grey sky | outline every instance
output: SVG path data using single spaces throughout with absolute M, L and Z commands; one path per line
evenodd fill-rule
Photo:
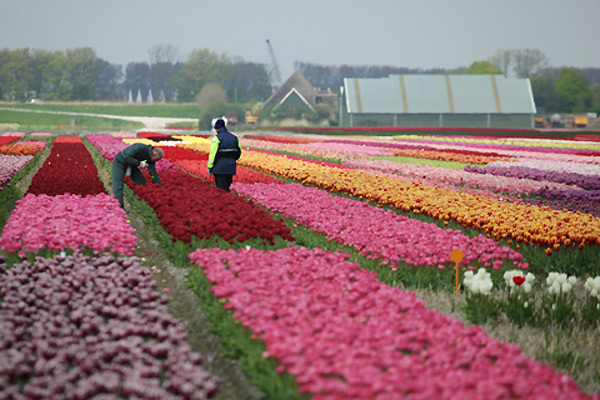
M 166 43 L 178 47 L 180 60 L 184 61 L 192 50 L 205 48 L 249 61 L 271 63 L 265 38 L 271 41 L 284 80 L 291 75 L 295 61 L 329 65 L 386 65 L 415 68 L 453 68 L 470 65 L 474 61 L 487 60 L 501 49 L 539 49 L 549 58 L 551 66 L 600 67 L 600 0 L 322 0 L 318 1 L 252 0 L 0 0 L 0 49 L 28 48 L 50 50 L 62 50 L 88 46 L 94 49 L 98 56 L 112 63 L 125 64 L 134 61 L 149 61 L 148 49 L 154 45 Z

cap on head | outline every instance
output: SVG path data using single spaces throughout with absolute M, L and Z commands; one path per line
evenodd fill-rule
M 225 121 L 223 119 L 219 118 L 220 119 L 217 119 L 214 125 L 214 128 L 217 130 L 221 128 L 225 127 Z
M 154 147 L 153 152 L 158 155 L 159 159 L 159 160 L 163 158 L 164 157 L 164 153 L 163 149 L 159 148 L 155 148 Z

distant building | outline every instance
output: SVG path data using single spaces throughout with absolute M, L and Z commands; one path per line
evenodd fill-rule
M 502 75 L 391 75 L 386 78 L 344 78 L 344 86 L 340 88 L 341 105 L 339 109 L 340 126 L 398 126 L 431 127 L 478 127 L 501 128 L 534 128 L 536 109 L 529 79 L 506 78 Z
M 332 93 L 328 90 L 317 90 L 312 85 L 300 71 L 296 70 L 265 102 L 262 107 L 263 109 L 269 106 L 279 107 L 280 106 L 298 106 L 305 107 L 313 111 L 315 106 L 321 104 L 325 104 L 335 108 L 337 107 L 337 95 Z

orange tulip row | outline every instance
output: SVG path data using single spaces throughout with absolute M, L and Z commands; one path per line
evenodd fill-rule
M 511 161 L 512 159 L 504 157 L 468 154 L 453 153 L 433 150 L 426 150 L 422 149 L 418 150 L 408 149 L 399 149 L 393 151 L 396 156 L 412 157 L 422 159 L 426 159 L 458 162 L 468 164 L 487 164 L 494 161 Z
M 18 144 L 11 145 L 4 145 L 0 146 L 0 154 L 11 155 L 34 155 L 40 151 L 40 147 L 36 145 Z

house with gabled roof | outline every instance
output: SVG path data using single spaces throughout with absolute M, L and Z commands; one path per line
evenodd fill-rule
M 262 106 L 262 110 L 268 106 L 279 107 L 283 105 L 304 106 L 313 111 L 316 103 L 317 92 L 313 86 L 299 70 L 296 70 L 265 102 Z

